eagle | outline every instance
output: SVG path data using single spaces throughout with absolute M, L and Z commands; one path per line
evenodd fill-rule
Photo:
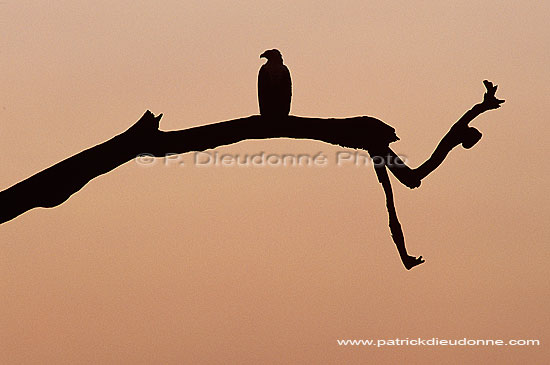
M 282 55 L 279 50 L 274 49 L 264 51 L 259 58 L 266 58 L 267 62 L 261 66 L 258 76 L 258 96 L 260 115 L 268 117 L 275 117 L 288 116 L 290 109 L 292 92 L 291 79 L 290 73 L 287 67 L 283 63 Z

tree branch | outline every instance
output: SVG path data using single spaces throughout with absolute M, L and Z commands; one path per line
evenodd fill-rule
M 371 155 L 386 154 L 395 155 L 388 145 L 399 139 L 392 127 L 375 118 L 365 116 L 337 119 L 310 118 L 293 116 L 271 119 L 257 115 L 178 131 L 162 131 L 158 129 L 162 114 L 155 116 L 149 110 L 135 124 L 126 131 L 105 142 L 83 151 L 40 172 L 0 192 L 0 224 L 10 220 L 27 211 L 36 207 L 54 207 L 61 204 L 91 180 L 116 168 L 141 154 L 149 154 L 159 157 L 193 151 L 201 151 L 250 139 L 289 138 L 317 140 L 346 147 L 367 150 Z M 443 139 L 430 159 L 416 170 L 412 170 L 402 163 L 399 169 L 393 164 L 387 164 L 391 171 L 401 182 L 410 187 L 420 186 L 420 180 L 440 165 L 449 151 L 459 143 L 470 147 L 477 141 L 468 140 L 469 132 L 468 122 L 484 111 L 497 108 L 503 103 L 493 96 L 497 87 L 487 82 L 486 100 L 465 114 L 455 125 Z
M 393 128 L 377 119 L 369 117 L 360 117 L 337 119 L 308 118 L 293 116 L 275 119 L 267 119 L 258 115 L 177 131 L 158 131 L 161 115 L 155 117 L 149 110 L 135 124 L 126 131 L 105 142 L 83 151 L 44 170 L 22 181 L 0 193 L 0 225 L 35 207 L 53 207 L 60 205 L 92 179 L 108 172 L 142 154 L 150 154 L 160 158 L 170 154 L 204 150 L 234 143 L 248 139 L 261 139 L 287 137 L 313 139 L 352 148 L 366 149 L 386 145 L 398 139 Z

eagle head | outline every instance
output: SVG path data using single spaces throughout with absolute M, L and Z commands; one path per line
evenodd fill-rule
M 280 61 L 282 64 L 282 56 L 279 50 L 275 49 L 270 49 L 272 50 L 267 50 L 260 55 L 260 58 L 265 58 L 269 61 Z

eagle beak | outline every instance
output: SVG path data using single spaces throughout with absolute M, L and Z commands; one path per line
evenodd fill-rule
M 266 56 L 266 52 L 265 52 L 261 54 L 260 57 L 261 58 L 268 58 Z

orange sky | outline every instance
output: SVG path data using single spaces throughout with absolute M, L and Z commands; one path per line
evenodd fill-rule
M 257 113 L 256 76 L 262 62 L 257 56 L 267 48 L 280 48 L 294 80 L 292 115 L 327 117 L 373 115 L 394 126 L 401 140 L 391 146 L 415 167 L 425 160 L 452 123 L 483 96 L 483 78 L 499 84 L 497 95 L 507 100 L 501 109 L 484 114 L 472 122 L 485 137 L 469 152 L 459 148 L 417 190 L 409 190 L 393 180 L 398 212 L 410 254 L 423 255 L 427 262 L 409 272 L 402 267 L 388 230 L 383 191 L 371 168 L 347 166 L 305 167 L 193 167 L 191 154 L 183 156 L 186 166 L 156 164 L 145 167 L 131 162 L 91 182 L 59 208 L 33 210 L 0 227 L 0 363 L 137 363 L 393 363 L 407 359 L 411 363 L 517 362 L 540 363 L 547 357 L 550 243 L 547 154 L 550 82 L 548 33 L 549 3 L 532 1 L 343 1 L 324 4 L 312 1 L 162 1 L 5 1 L 0 3 L 1 106 L 1 190 L 61 160 L 124 131 L 147 110 L 164 114 L 161 129 L 180 129 Z M 460 348 L 424 347 L 338 347 L 339 338 L 408 338 L 540 339 L 541 347 Z M 332 163 L 339 148 L 316 141 L 279 140 L 241 142 L 215 151 L 233 153 L 324 153 Z

